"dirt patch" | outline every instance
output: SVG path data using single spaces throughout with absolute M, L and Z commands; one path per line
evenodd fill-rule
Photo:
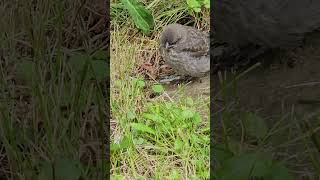
M 196 78 L 185 84 L 181 84 L 183 87 L 183 89 L 181 93 L 183 93 L 183 95 L 187 97 L 198 98 L 209 98 L 210 96 L 210 77 L 208 74 L 207 76 L 200 78 Z M 179 84 L 169 83 L 171 84 L 164 84 L 166 90 L 170 97 L 171 96 L 175 96 L 175 92 L 176 94 L 178 89 Z
M 257 111 L 262 115 L 266 117 L 281 115 L 291 111 L 293 107 L 300 115 L 307 115 L 315 112 L 315 109 L 320 109 L 320 46 L 315 47 L 314 42 L 302 48 L 298 49 L 293 52 L 287 52 L 286 55 L 291 54 L 288 56 L 278 55 L 271 60 L 270 57 L 261 58 L 260 61 L 265 62 L 267 61 L 275 63 L 268 63 L 267 65 L 263 65 L 248 73 L 237 81 L 235 89 L 236 88 L 235 97 L 239 99 L 240 105 L 244 110 Z M 214 81 L 217 88 L 214 89 L 217 98 L 219 98 L 221 89 L 221 82 L 218 77 L 214 77 Z M 290 62 L 295 61 L 293 68 Z M 232 77 L 231 72 L 226 77 Z

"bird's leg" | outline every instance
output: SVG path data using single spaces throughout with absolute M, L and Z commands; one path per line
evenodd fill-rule
M 180 76 L 178 76 L 174 74 L 170 75 L 168 75 L 162 76 L 160 80 L 158 81 L 161 83 L 169 83 L 175 81 L 180 80 L 183 78 Z
M 158 81 L 161 83 L 169 83 L 173 82 L 176 83 L 185 82 L 189 82 L 195 79 L 195 77 L 189 76 L 181 76 L 174 74 L 172 75 L 168 75 L 161 77 L 162 78 Z

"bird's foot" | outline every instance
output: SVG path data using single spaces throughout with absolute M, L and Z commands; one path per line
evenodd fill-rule
M 164 84 L 179 80 L 181 79 L 181 76 L 171 75 L 168 75 L 164 76 L 160 77 L 160 78 L 159 82 L 161 83 L 165 83 Z

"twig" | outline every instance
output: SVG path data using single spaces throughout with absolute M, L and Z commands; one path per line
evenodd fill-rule
M 286 88 L 292 88 L 304 86 L 309 86 L 320 85 L 320 82 L 316 81 L 317 82 L 309 82 L 292 85 L 284 87 Z

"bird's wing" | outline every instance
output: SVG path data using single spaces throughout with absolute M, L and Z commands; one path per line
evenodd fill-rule
M 209 36 L 205 33 L 193 28 L 188 28 L 187 35 L 185 35 L 183 39 L 182 39 L 176 44 L 175 49 L 178 52 L 188 52 L 191 56 L 195 56 L 196 57 L 201 56 L 208 55 L 209 51 Z

